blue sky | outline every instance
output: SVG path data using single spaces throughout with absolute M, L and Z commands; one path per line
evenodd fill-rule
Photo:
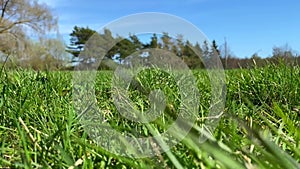
M 287 44 L 299 54 L 300 52 L 300 0 L 271 0 L 273 1 L 265 0 L 153 0 L 149 1 L 135 0 L 111 0 L 107 1 L 85 0 L 39 0 L 46 3 L 52 7 L 55 14 L 59 16 L 59 22 L 60 32 L 68 44 L 68 35 L 72 30 L 75 25 L 80 26 L 89 27 L 96 30 L 100 30 L 105 25 L 119 18 L 132 14 L 146 12 L 159 12 L 172 14 L 187 20 L 196 26 L 211 40 L 216 40 L 220 47 L 224 42 L 225 36 L 230 49 L 234 55 L 241 57 L 249 57 L 256 52 L 261 56 L 265 57 L 271 55 L 273 46 L 283 46 Z

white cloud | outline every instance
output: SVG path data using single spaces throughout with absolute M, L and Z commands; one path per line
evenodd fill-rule
M 38 0 L 38 2 L 47 4 L 49 6 L 53 8 L 61 7 L 67 5 L 67 4 L 71 4 L 73 2 L 69 2 L 66 0 Z
M 41 3 L 44 3 L 52 7 L 55 7 L 58 1 L 56 0 L 37 0 Z

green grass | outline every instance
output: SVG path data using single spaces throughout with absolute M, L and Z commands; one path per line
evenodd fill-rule
M 205 121 L 202 117 L 207 115 L 210 104 L 211 89 L 206 71 L 202 70 L 193 71 L 200 94 L 199 101 L 198 119 L 195 124 L 184 123 L 184 125 L 194 125 L 187 137 L 169 151 L 152 158 L 146 158 L 134 159 L 113 154 L 98 146 L 85 130 L 72 104 L 72 72 L 55 72 L 24 70 L 3 71 L 0 76 L 0 168 L 67 168 L 71 167 L 86 168 L 236 168 L 280 168 L 287 169 L 299 168 L 300 152 L 300 67 L 293 67 L 269 65 L 263 68 L 258 68 L 226 71 L 226 77 L 227 93 L 224 114 L 212 136 L 206 133 L 208 140 L 200 145 L 199 140 L 201 129 Z M 178 87 L 170 75 L 160 71 L 142 71 L 128 87 L 128 94 L 135 108 L 143 112 L 149 108 L 150 103 L 147 97 L 151 90 L 160 89 L 166 94 L 166 108 L 164 114 L 152 122 L 147 124 L 135 123 L 120 116 L 112 98 L 114 92 L 112 86 L 113 72 L 107 71 L 98 72 L 95 84 L 95 93 L 99 109 L 103 110 L 106 119 L 115 130 L 137 136 L 149 136 L 154 135 L 158 132 L 164 132 L 177 116 L 180 109 L 181 100 Z M 181 138 L 181 132 L 171 132 L 172 137 Z M 161 151 L 153 142 L 148 145 Z

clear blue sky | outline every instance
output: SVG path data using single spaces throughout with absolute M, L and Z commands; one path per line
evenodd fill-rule
M 226 37 L 229 46 L 234 55 L 241 57 L 249 57 L 256 52 L 261 56 L 265 57 L 271 55 L 273 46 L 283 46 L 287 44 L 295 50 L 299 55 L 300 51 L 300 0 L 205 0 L 153 0 L 149 1 L 135 0 L 110 0 L 106 1 L 94 0 L 39 0 L 45 2 L 53 8 L 55 14 L 59 16 L 60 33 L 62 33 L 68 44 L 68 35 L 72 30 L 75 25 L 80 26 L 89 27 L 93 29 L 98 30 L 106 24 L 118 18 L 132 14 L 144 12 L 160 12 L 167 13 L 181 17 L 194 24 L 211 40 L 215 39 L 220 46 L 224 43 L 224 37 Z

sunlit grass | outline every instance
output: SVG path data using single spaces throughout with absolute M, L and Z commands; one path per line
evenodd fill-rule
M 197 121 L 196 125 L 187 123 L 184 125 L 194 125 L 188 136 L 170 151 L 152 158 L 133 159 L 115 155 L 97 146 L 84 130 L 73 108 L 72 101 L 72 72 L 37 72 L 29 70 L 2 71 L 0 78 L 0 167 L 43 168 L 67 168 L 71 167 L 88 168 L 213 168 L 299 168 L 300 156 L 300 70 L 299 66 L 293 67 L 269 65 L 263 68 L 231 70 L 226 71 L 227 98 L 224 113 L 212 137 L 207 134 L 208 139 L 204 144 L 199 143 L 202 121 Z M 161 89 L 166 95 L 167 104 L 164 115 L 152 123 L 144 125 L 120 118 L 112 99 L 112 81 L 113 71 L 98 72 L 95 91 L 99 108 L 105 111 L 105 115 L 112 126 L 117 130 L 129 133 L 134 131 L 137 136 L 147 136 L 154 135 L 156 131 L 163 132 L 176 116 L 179 109 L 178 89 L 170 76 L 164 73 L 147 71 L 139 75 L 128 89 L 130 97 L 138 110 L 146 110 L 149 105 L 149 101 L 146 95 L 153 89 Z M 197 85 L 200 92 L 199 109 L 199 119 L 202 115 L 206 115 L 210 100 L 210 86 L 208 77 L 204 70 L 192 71 L 197 80 Z M 181 133 L 173 131 L 174 138 L 179 137 Z

